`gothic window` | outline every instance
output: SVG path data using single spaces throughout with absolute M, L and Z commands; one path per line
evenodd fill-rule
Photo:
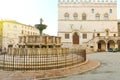
M 100 14 L 97 13 L 96 16 L 96 20 L 100 20 Z
M 83 34 L 83 39 L 87 39 L 87 34 Z
M 108 2 L 108 0 L 105 1 Z
M 94 9 L 92 9 L 91 12 L 94 13 Z
M 86 14 L 84 12 L 82 15 L 82 20 L 86 20 Z
M 110 8 L 109 13 L 112 13 L 112 9 L 111 10 Z
M 108 20 L 109 18 L 108 14 L 106 14 L 108 13 L 104 14 L 104 20 Z
M 65 34 L 65 39 L 69 39 L 69 34 Z
M 65 13 L 64 16 L 67 21 L 69 18 L 69 13 Z
M 77 20 L 78 18 L 78 14 L 76 13 L 73 14 L 74 20 Z

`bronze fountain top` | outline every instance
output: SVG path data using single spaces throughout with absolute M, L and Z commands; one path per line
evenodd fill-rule
M 40 22 L 40 24 L 36 24 L 35 27 L 39 30 L 40 34 L 41 35 L 42 35 L 42 31 L 47 28 L 47 25 L 43 24 L 43 19 L 41 17 Z

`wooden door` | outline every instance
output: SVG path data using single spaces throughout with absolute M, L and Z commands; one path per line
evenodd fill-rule
M 76 33 L 74 33 L 73 38 L 73 44 L 79 44 L 79 35 Z

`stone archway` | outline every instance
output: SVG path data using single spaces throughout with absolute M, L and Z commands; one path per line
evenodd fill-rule
M 109 40 L 107 46 L 108 50 L 110 48 L 114 49 L 112 48 L 115 48 L 115 42 L 113 40 Z
M 73 44 L 79 44 L 79 36 L 76 31 L 73 35 Z
M 100 40 L 98 43 L 98 51 L 106 51 L 106 44 L 104 40 Z
M 120 51 L 120 40 L 117 41 L 118 48 Z

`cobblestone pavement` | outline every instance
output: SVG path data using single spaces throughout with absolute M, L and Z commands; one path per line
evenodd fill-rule
M 120 52 L 113 52 L 115 53 L 111 52 L 100 52 L 102 53 L 91 54 L 87 55 L 87 57 L 92 59 L 96 59 L 101 62 L 101 66 L 100 67 L 88 72 L 76 75 L 66 77 L 57 79 L 49 79 L 52 80 L 120 80 Z

